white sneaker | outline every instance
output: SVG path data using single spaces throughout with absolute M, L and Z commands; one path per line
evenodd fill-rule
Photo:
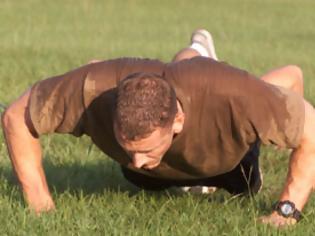
M 213 60 L 218 60 L 218 58 L 216 54 L 212 36 L 211 35 L 207 30 L 203 29 L 196 29 L 192 34 L 191 39 L 191 44 L 193 49 L 195 45 L 196 46 L 201 45 L 207 52 L 210 58 L 215 59 Z
M 184 192 L 188 192 L 196 194 L 209 194 L 214 193 L 217 189 L 216 187 L 200 186 L 194 186 L 190 187 L 186 186 L 184 187 L 180 187 L 180 189 Z

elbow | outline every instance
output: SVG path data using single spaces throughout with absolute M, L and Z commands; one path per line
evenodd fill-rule
M 6 108 L 4 112 L 1 115 L 1 122 L 5 135 L 18 133 L 25 132 L 31 133 L 33 136 L 37 136 L 33 126 L 31 120 L 27 104 L 29 99 L 29 92 L 28 92 L 23 95 L 23 96 Z
M 38 138 L 38 135 L 34 128 L 34 127 L 27 113 L 27 108 L 18 106 L 15 104 L 10 105 L 12 106 L 7 107 L 3 113 L 1 115 L 1 120 L 2 128 L 5 134 L 5 135 L 12 134 L 20 133 L 24 131 L 24 130 L 29 133 L 35 138 Z
M 8 109 L 5 109 L 1 114 L 1 124 L 3 129 L 4 129 L 8 126 L 9 120 L 8 114 L 7 113 Z
M 1 119 L 2 129 L 5 131 L 9 129 L 14 123 L 14 119 L 15 115 L 14 114 L 14 110 L 10 107 L 9 107 L 4 110 L 4 111 L 1 115 Z
M 13 103 L 13 104 L 6 108 L 4 112 L 1 115 L 1 121 L 2 127 L 5 132 L 16 131 L 20 129 L 23 124 L 25 124 L 25 109 L 21 109 L 20 107 Z

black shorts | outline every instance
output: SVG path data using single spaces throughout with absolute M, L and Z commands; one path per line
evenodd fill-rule
M 231 171 L 217 176 L 206 178 L 201 179 L 185 180 L 170 180 L 151 177 L 132 171 L 122 166 L 121 167 L 122 172 L 125 178 L 133 184 L 143 189 L 147 190 L 158 191 L 166 189 L 175 186 L 179 187 L 184 186 L 212 186 L 225 189 L 232 194 L 238 194 L 251 192 L 252 193 L 257 193 L 261 187 L 262 183 L 259 166 L 259 154 L 260 142 L 256 142 L 252 147 L 246 154 L 240 163 Z

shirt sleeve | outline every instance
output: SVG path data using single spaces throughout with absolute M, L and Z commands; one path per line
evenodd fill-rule
M 275 86 L 274 90 L 277 90 L 278 96 L 284 98 L 284 106 L 287 112 L 285 119 L 278 118 L 282 116 L 278 112 L 279 109 L 274 109 L 274 120 L 271 121 L 270 127 L 266 133 L 262 137 L 263 143 L 270 144 L 275 144 L 281 147 L 296 148 L 300 145 L 302 137 L 304 131 L 305 113 L 304 102 L 302 96 L 294 92 L 287 89 L 281 87 Z M 275 122 L 276 119 L 279 122 Z M 274 124 L 278 123 L 278 125 Z
M 78 136 L 83 134 L 82 122 L 84 114 L 83 91 L 84 81 L 87 74 L 89 65 L 87 65 L 67 73 L 60 76 L 52 77 L 38 82 L 32 87 L 29 104 L 30 116 L 34 127 L 38 135 L 56 132 L 57 133 L 69 133 Z

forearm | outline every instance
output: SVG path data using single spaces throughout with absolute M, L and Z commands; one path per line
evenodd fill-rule
M 51 199 L 47 185 L 42 166 L 41 161 L 41 153 L 39 144 L 37 140 L 32 140 L 26 139 L 22 137 L 17 137 L 8 130 L 4 129 L 5 136 L 8 148 L 10 158 L 15 172 L 21 185 L 24 194 L 26 199 L 30 206 L 36 210 L 40 210 L 37 208 L 45 208 L 46 200 L 48 205 Z
M 288 176 L 284 188 L 280 197 L 280 201 L 289 200 L 294 203 L 297 209 L 301 211 L 306 203 L 315 182 L 315 152 L 312 147 L 306 147 L 306 149 L 302 147 L 292 153 L 290 162 Z

